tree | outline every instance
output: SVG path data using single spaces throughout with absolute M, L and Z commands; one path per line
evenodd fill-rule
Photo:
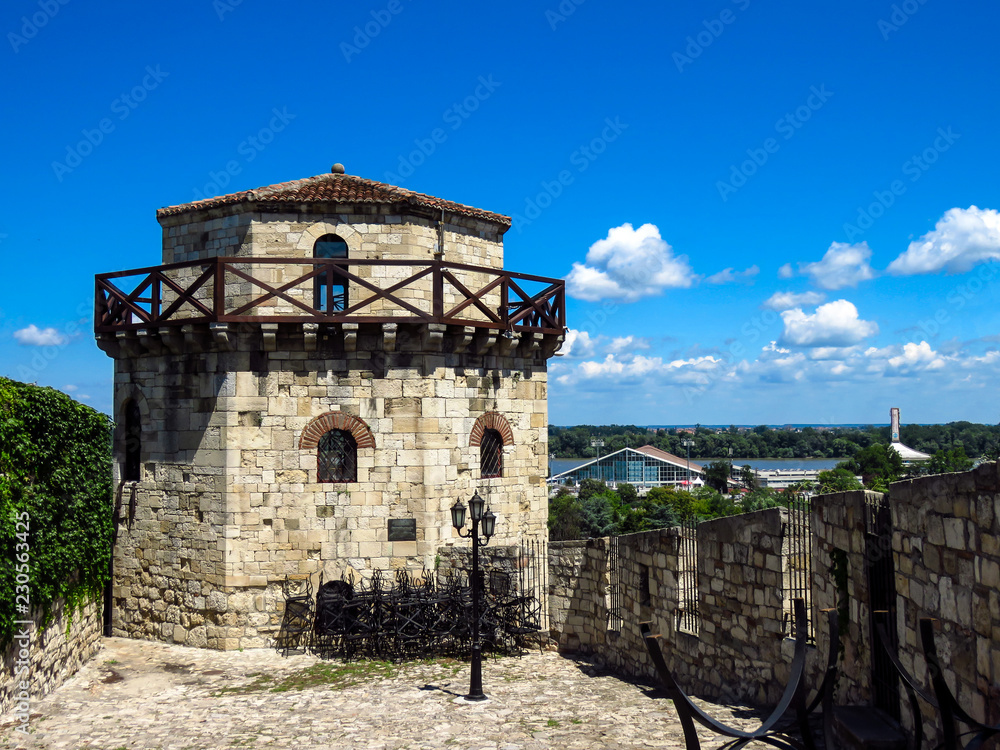
M 928 463 L 928 470 L 930 474 L 937 474 L 966 471 L 972 468 L 972 460 L 966 455 L 964 446 L 959 446 L 951 450 L 940 450 L 936 452 Z
M 588 478 L 581 481 L 578 494 L 580 501 L 584 502 L 588 500 L 593 496 L 603 494 L 610 491 L 605 482 L 596 479 Z
M 634 485 L 627 483 L 622 483 L 617 486 L 617 492 L 623 506 L 624 505 L 630 506 L 635 505 L 638 499 L 638 492 Z
M 740 504 L 741 512 L 750 512 L 779 506 L 779 493 L 775 490 L 764 487 L 760 487 L 754 489 L 742 497 Z
M 720 493 L 728 493 L 728 481 L 732 471 L 732 464 L 727 461 L 719 461 L 710 463 L 705 466 L 705 484 Z
M 901 456 L 889 444 L 877 443 L 858 451 L 852 459 L 838 464 L 836 468 L 845 468 L 853 474 L 861 476 L 865 487 L 881 491 L 887 491 L 889 484 L 902 478 L 905 470 Z
M 747 490 L 752 491 L 758 487 L 757 477 L 750 465 L 741 466 L 740 475 L 741 482 Z
M 834 469 L 820 472 L 817 479 L 818 487 L 818 492 L 822 494 L 845 491 L 863 489 L 863 485 L 857 481 L 856 477 L 850 470 L 843 468 L 836 468 Z
M 647 500 L 653 503 L 667 506 L 677 518 L 684 519 L 694 514 L 694 500 L 692 495 L 688 492 L 666 487 L 650 488 L 646 496 Z
M 549 514 L 548 519 L 549 537 L 550 541 L 558 541 L 573 540 L 581 538 L 582 517 L 580 504 L 576 496 L 563 486 L 549 502 Z
M 585 538 L 590 537 L 596 538 L 613 535 L 617 532 L 616 504 L 610 491 L 606 494 L 593 494 L 585 500 L 580 499 L 581 517 L 581 537 Z

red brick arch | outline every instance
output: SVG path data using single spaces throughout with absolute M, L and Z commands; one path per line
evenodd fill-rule
M 349 431 L 354 438 L 359 449 L 375 447 L 374 437 L 372 431 L 364 421 L 357 417 L 337 411 L 332 411 L 315 418 L 303 430 L 300 440 L 300 449 L 307 450 L 317 449 L 321 436 L 334 429 Z
M 470 447 L 480 447 L 483 435 L 485 429 L 492 429 L 498 431 L 500 435 L 504 446 L 508 446 L 513 444 L 513 435 L 509 423 L 504 416 L 497 412 L 491 411 L 480 416 L 476 421 L 470 435 Z

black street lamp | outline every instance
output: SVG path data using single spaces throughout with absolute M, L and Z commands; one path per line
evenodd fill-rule
M 480 620 L 479 607 L 480 603 L 479 548 L 486 545 L 495 532 L 496 516 L 491 510 L 484 511 L 485 502 L 477 493 L 470 499 L 469 508 L 472 525 L 471 534 L 461 533 L 465 525 L 466 509 L 459 498 L 451 509 L 452 522 L 460 537 L 465 538 L 471 536 L 473 549 L 472 586 L 472 598 L 473 602 L 471 672 L 470 688 L 469 693 L 465 698 L 470 701 L 480 701 L 488 699 L 482 689 L 482 650 L 479 629 Z M 482 533 L 485 539 L 479 540 L 479 526 L 482 522 Z

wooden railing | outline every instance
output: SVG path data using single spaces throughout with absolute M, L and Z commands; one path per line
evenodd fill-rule
M 562 280 L 508 272 L 504 270 L 438 261 L 236 257 L 222 257 L 104 274 L 95 276 L 95 333 L 197 323 L 283 322 L 436 323 L 561 334 L 565 329 L 565 286 Z M 332 288 L 349 290 L 341 304 L 333 304 Z

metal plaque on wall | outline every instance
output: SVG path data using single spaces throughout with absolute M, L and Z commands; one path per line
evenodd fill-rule
M 416 519 L 388 519 L 388 541 L 416 541 Z

